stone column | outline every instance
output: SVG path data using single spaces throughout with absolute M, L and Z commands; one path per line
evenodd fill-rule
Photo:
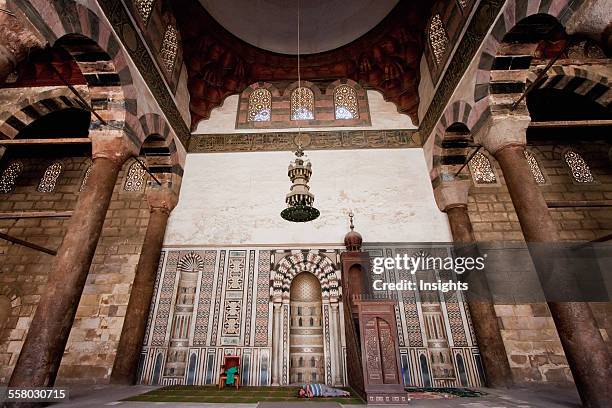
M 281 313 L 281 308 L 282 304 L 279 302 L 273 302 L 273 322 L 272 345 L 272 385 L 276 386 L 280 385 L 280 377 L 279 368 L 281 365 L 281 359 L 279 349 L 281 349 L 282 335 L 280 328 L 281 323 L 280 319 Z
M 154 286 L 169 214 L 176 205 L 179 197 L 172 189 L 172 184 L 163 182 L 161 187 L 150 185 L 147 191 L 147 198 L 150 210 L 150 217 L 132 287 L 111 376 L 111 382 L 117 384 L 134 385 L 137 380 L 138 365 L 145 334 L 150 305 L 154 295 Z
M 55 381 L 65 347 L 101 232 L 118 174 L 124 162 L 131 154 L 124 148 L 119 148 L 109 151 L 94 152 L 91 170 L 85 190 L 81 192 L 62 243 L 50 267 L 46 289 L 42 294 L 26 338 L 9 383 L 9 387 L 39 387 L 52 386 Z
M 480 275 L 468 277 L 470 288 L 466 297 L 478 346 L 481 354 L 486 375 L 487 387 L 509 387 L 513 384 L 512 374 L 490 292 L 484 271 L 474 271 Z M 470 181 L 466 180 L 458 180 L 450 182 L 442 182 L 435 190 L 436 200 L 440 209 L 447 213 L 454 242 L 461 244 L 471 244 L 476 242 L 470 219 L 467 210 L 467 204 Z M 479 256 L 476 247 L 462 249 L 473 253 L 461 255 L 472 256 Z M 470 296 L 470 293 L 478 293 L 474 296 Z
M 4 83 L 8 75 L 13 72 L 19 63 L 24 60 L 33 49 L 39 49 L 43 47 L 43 42 L 42 37 L 37 35 L 19 15 L 11 15 L 0 11 L 0 84 Z M 5 0 L 0 0 L 0 8 L 7 10 L 7 5 Z
M 545 200 L 532 174 L 524 154 L 526 139 L 526 130 L 530 120 L 529 116 L 521 115 L 493 115 L 484 126 L 477 139 L 497 160 L 500 166 L 526 241 L 552 243 L 559 241 L 559 236 Z M 609 397 L 612 393 L 612 360 L 597 326 L 590 306 L 584 302 L 547 302 L 580 396 L 585 407 L 609 407 Z M 540 259 L 532 254 L 535 266 L 539 269 Z

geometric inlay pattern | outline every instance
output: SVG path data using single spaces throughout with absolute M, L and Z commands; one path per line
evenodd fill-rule
M 268 345 L 269 302 L 270 302 L 270 251 L 260 251 L 259 255 L 257 285 L 256 313 L 255 318 L 255 338 L 254 345 L 260 347 Z
M 53 192 L 55 188 L 57 180 L 62 171 L 63 167 L 61 162 L 55 162 L 46 169 L 44 174 L 37 188 L 37 192 Z
M 458 292 L 454 291 L 449 291 L 442 294 L 446 303 L 449 324 L 452 335 L 453 341 L 455 347 L 467 347 L 468 343 L 458 300 Z M 445 270 L 439 271 L 440 278 L 443 282 L 447 282 L 451 280 L 454 280 L 451 271 Z
M 359 114 L 357 98 L 357 93 L 353 88 L 347 85 L 339 85 L 334 91 L 335 119 L 355 119 L 359 118 Z
M 162 346 L 165 340 L 168 321 L 170 314 L 171 305 L 173 298 L 174 288 L 179 252 L 170 252 L 168 255 L 168 259 L 162 283 L 156 316 L 155 316 L 153 332 L 151 343 L 152 346 Z
M 252 92 L 249 97 L 248 108 L 248 121 L 252 122 L 271 121 L 271 105 L 272 97 L 271 93 L 267 89 L 259 88 Z
M 16 180 L 23 170 L 24 167 L 21 161 L 12 161 L 7 167 L 2 174 L 0 181 L 0 193 L 10 193 L 12 190 L 16 181 Z
M 304 87 L 297 87 L 291 94 L 291 120 L 309 120 L 314 119 L 314 94 L 311 89 Z
M 589 167 L 583 158 L 579 154 L 572 150 L 569 150 L 564 153 L 564 158 L 565 162 L 569 168 L 572 176 L 575 182 L 580 183 L 589 183 L 594 182 L 594 178 L 591 172 Z
M 445 30 L 439 14 L 436 14 L 432 19 L 430 24 L 429 33 L 429 40 L 433 51 L 434 57 L 436 64 L 440 64 L 445 53 L 448 45 L 449 40 Z
M 193 344 L 196 346 L 202 346 L 206 345 L 206 340 L 208 332 L 212 293 L 213 291 L 214 276 L 217 252 L 213 250 L 204 251 L 204 260 L 200 284 L 200 292 L 198 300 L 194 337 Z
M 489 160 L 483 153 L 477 152 L 470 161 L 468 165 L 471 172 L 474 180 L 476 184 L 492 184 L 496 183 L 496 177 Z
M 249 254 L 249 272 L 247 276 L 248 281 L 247 298 L 246 304 L 245 327 L 244 345 L 250 345 L 251 336 L 252 332 L 251 325 L 251 320 L 252 312 L 251 314 L 253 299 L 253 289 L 255 277 L 255 251 L 251 250 Z

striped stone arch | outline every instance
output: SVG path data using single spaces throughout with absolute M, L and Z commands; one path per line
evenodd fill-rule
M 581 95 L 604 107 L 609 109 L 612 105 L 612 91 L 610 88 L 610 82 L 608 78 L 593 72 L 588 71 L 577 66 L 567 65 L 553 65 L 549 70 L 544 80 L 538 84 L 537 89 L 557 89 Z M 536 72 L 530 71 L 526 81 L 528 85 L 534 82 L 537 76 Z
M 12 2 L 14 7 L 19 8 L 36 28 L 52 46 L 60 45 L 72 55 L 88 83 L 89 93 L 95 110 L 104 110 L 111 111 L 112 115 L 104 115 L 113 127 L 127 129 L 124 134 L 136 146 L 141 146 L 144 135 L 139 130 L 139 124 L 137 116 L 137 93 L 127 61 L 128 57 L 105 17 L 100 17 L 102 11 L 92 3 L 92 8 L 72 0 L 57 1 L 53 0 L 21 0 Z M 99 129 L 102 123 L 92 116 L 91 130 Z
M 473 94 L 475 103 L 473 107 L 477 116 L 476 124 L 472 130 L 476 132 L 483 122 L 490 115 L 489 96 L 492 92 L 491 87 L 491 73 L 500 45 L 503 41 L 504 36 L 518 23 L 525 18 L 533 15 L 540 14 L 548 15 L 554 18 L 563 26 L 585 0 L 508 0 L 496 21 L 491 32 L 484 40 L 476 74 L 476 81 Z M 531 56 L 526 56 L 515 69 L 528 69 L 531 61 Z M 517 94 L 524 89 L 524 81 L 521 90 L 516 89 Z
M 289 299 L 291 284 L 294 277 L 300 273 L 305 272 L 309 272 L 315 275 L 319 280 L 322 290 L 322 298 L 333 302 L 338 301 L 341 295 L 341 288 L 335 264 L 327 256 L 317 253 L 305 251 L 289 255 L 283 258 L 276 266 L 272 281 L 271 294 L 272 300 L 276 300 Z
M 146 158 L 147 166 L 152 173 L 172 173 L 182 177 L 183 173 L 184 158 L 179 153 L 177 149 L 175 133 L 164 118 L 157 114 L 153 113 L 147 113 L 140 117 L 139 122 L 141 130 L 144 135 L 144 141 L 141 147 L 141 152 Z
M 448 106 L 438 123 L 435 129 L 434 138 L 432 166 L 430 173 L 430 179 L 434 188 L 442 181 L 451 181 L 456 178 L 453 176 L 465 161 L 467 157 L 469 148 L 468 147 L 471 137 L 470 133 L 448 131 L 452 125 L 463 124 L 468 131 L 474 126 L 476 119 L 473 108 L 468 102 L 462 100 L 455 102 Z M 466 178 L 465 174 L 459 174 L 458 179 Z
M 62 91 L 63 95 L 57 95 L 57 90 L 55 90 L 34 95 L 37 99 L 33 101 L 29 98 L 21 103 L 9 105 L 10 111 L 5 111 L 0 113 L 0 139 L 14 139 L 19 132 L 38 119 L 50 113 L 59 111 L 70 108 L 84 109 L 80 101 L 71 92 L 67 90 Z

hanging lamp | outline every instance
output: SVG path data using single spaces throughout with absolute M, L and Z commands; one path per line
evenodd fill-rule
M 317 219 L 320 214 L 319 210 L 313 207 L 314 200 L 314 196 L 310 191 L 308 183 L 312 174 L 311 163 L 305 155 L 301 145 L 301 127 L 298 120 L 298 140 L 295 160 L 289 164 L 288 175 L 292 184 L 290 191 L 286 196 L 286 200 L 287 207 L 281 213 L 282 218 L 288 221 L 295 222 L 308 222 Z M 297 47 L 298 92 L 301 92 L 300 51 L 300 1 L 298 1 Z

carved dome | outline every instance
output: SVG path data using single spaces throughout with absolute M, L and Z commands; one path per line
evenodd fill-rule
M 351 213 L 349 214 L 350 220 L 350 227 L 351 231 L 346 234 L 344 240 L 344 245 L 348 251 L 361 251 L 361 248 L 363 240 L 362 236 L 358 232 L 354 231 L 353 216 L 355 216 Z

